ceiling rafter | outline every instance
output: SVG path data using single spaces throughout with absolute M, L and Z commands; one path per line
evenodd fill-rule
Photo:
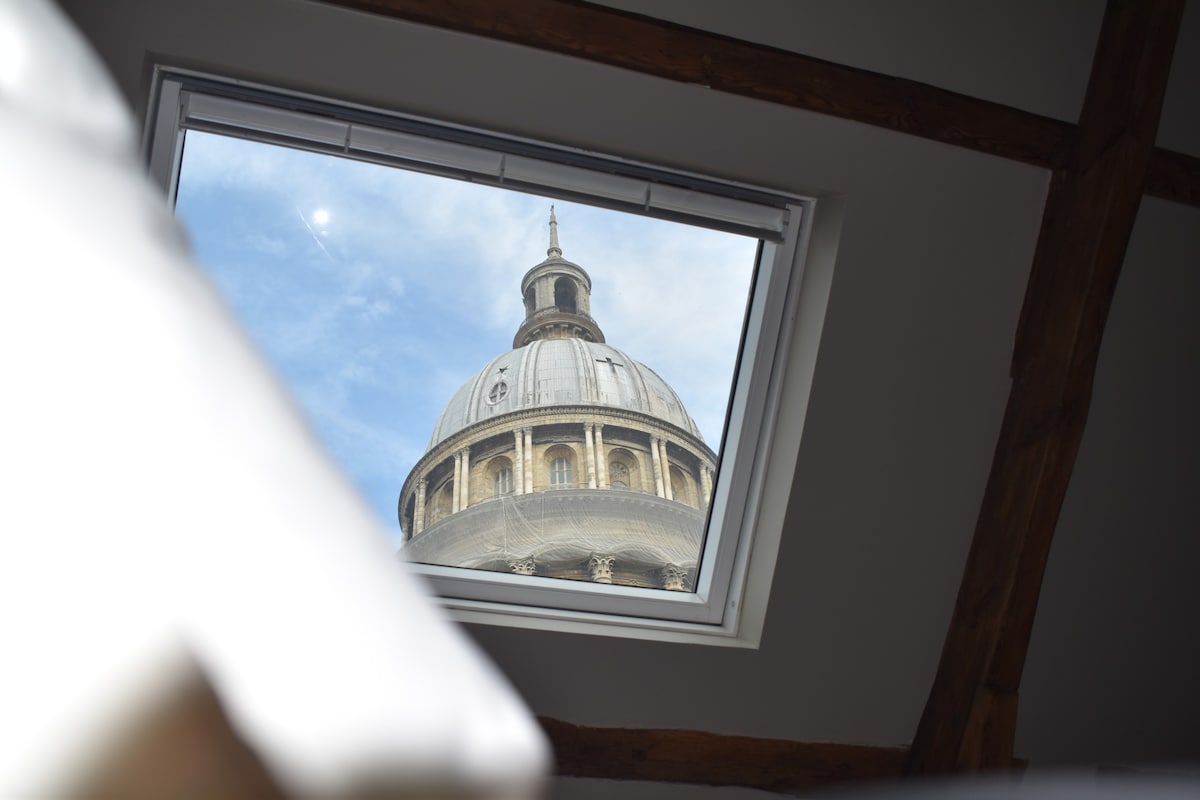
M 1101 340 L 1150 165 L 1184 0 L 1109 0 L 1075 142 L 1066 167 L 1054 172 L 1014 347 L 1011 390 L 970 551 L 936 676 L 914 740 L 907 768 L 909 775 L 1005 768 L 1011 763 L 1019 686 L 1047 557 L 1086 423 Z
M 554 52 L 768 102 L 844 118 L 1051 169 L 1064 168 L 1075 132 L 1075 125 L 918 82 L 873 72 L 577 0 L 418 0 L 320 0 L 325 3 Z M 1166 150 L 1158 150 L 1144 190 L 1152 195 L 1200 206 L 1200 159 Z
M 1146 177 L 1145 192 L 1159 198 L 1200 207 L 1200 158 L 1161 148 L 1156 148 Z
M 733 785 L 787 793 L 813 790 L 837 784 L 900 777 L 907 749 L 848 744 L 799 742 L 683 730 L 604 728 L 580 726 L 548 718 L 539 718 L 556 752 L 556 774 L 561 776 L 685 783 L 720 786 Z

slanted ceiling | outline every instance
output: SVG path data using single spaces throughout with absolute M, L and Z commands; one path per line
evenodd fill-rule
M 842 236 L 762 648 L 745 652 L 490 628 L 472 631 L 541 715 L 583 725 L 704 731 L 792 741 L 912 748 L 911 772 L 1000 764 L 1012 750 L 1038 764 L 1196 758 L 1195 625 L 1200 598 L 1192 567 L 1200 556 L 1193 489 L 1200 484 L 1196 304 L 1200 299 L 1196 84 L 1200 51 L 1200 13 L 1179 3 L 966 4 L 861 2 L 739 4 L 736 12 L 705 3 L 638 3 L 655 17 L 638 18 L 579 3 L 376 0 L 113 1 L 102 11 L 81 0 L 66 3 L 137 103 L 147 53 L 238 74 L 816 195 L 841 214 Z M 818 771 L 827 751 L 797 745 L 792 763 Z M 861 757 L 862 774 L 898 760 L 880 749 L 882 761 Z M 699 778 L 670 769 L 615 777 Z M 1051 535 L 1044 592 L 1036 591 Z M 558 727 L 563 746 L 584 736 Z

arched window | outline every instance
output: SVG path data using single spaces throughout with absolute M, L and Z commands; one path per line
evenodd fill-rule
M 427 524 L 431 524 L 449 516 L 452 512 L 454 485 L 452 479 L 443 484 L 436 492 L 427 512 Z
M 690 482 L 679 468 L 671 466 L 669 470 L 669 477 L 671 484 L 673 498 L 677 501 L 689 505 L 695 505 L 693 501 Z
M 531 286 L 525 291 L 524 298 L 524 303 L 526 314 L 527 316 L 531 316 L 536 309 L 535 304 L 535 290 L 533 286 Z
M 576 287 L 574 281 L 570 278 L 564 276 L 557 279 L 554 286 L 555 302 L 556 307 L 561 311 L 571 313 L 575 313 L 577 309 L 576 298 Z
M 486 468 L 486 474 L 489 478 L 493 487 L 493 497 L 501 497 L 513 494 L 513 463 L 507 456 L 498 456 L 489 461 Z
M 556 444 L 547 449 L 544 455 L 544 462 L 548 477 L 548 488 L 553 489 L 574 487 L 574 465 L 579 455 L 569 446 L 562 444 Z
M 553 459 L 550 464 L 550 483 L 552 488 L 567 488 L 573 484 L 572 464 L 570 459 L 564 456 L 560 456 Z
M 609 466 L 609 475 L 611 488 L 616 489 L 629 489 L 629 469 L 625 464 L 619 461 L 612 461 Z
M 512 494 L 513 488 L 513 473 L 511 468 L 502 468 L 495 473 L 494 484 L 494 497 L 500 497 Z
M 644 491 L 639 476 L 638 458 L 631 452 L 624 448 L 617 447 L 610 451 L 607 477 L 609 488 L 636 491 Z

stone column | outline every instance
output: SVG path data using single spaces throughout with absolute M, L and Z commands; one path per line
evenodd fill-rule
M 659 440 L 659 445 L 661 449 L 661 456 L 663 480 L 663 495 L 666 499 L 673 500 L 673 492 L 670 475 L 669 460 L 667 452 L 667 442 L 665 438 Z
M 525 480 L 525 492 L 530 494 L 533 490 L 533 456 L 532 427 L 527 427 L 523 429 L 525 444 L 524 448 L 525 470 L 524 478 Z
M 592 555 L 589 561 L 589 569 L 594 582 L 606 584 L 612 584 L 613 566 L 615 559 L 611 556 Z
M 595 464 L 595 454 L 593 436 L 593 425 L 589 423 L 584 423 L 584 430 L 586 475 L 588 484 L 588 488 L 593 489 L 597 488 Z
M 661 457 L 658 437 L 650 436 L 650 447 L 654 479 L 657 497 L 665 497 L 664 491 L 663 468 L 661 462 Z
M 712 474 L 712 470 L 705 464 L 701 464 L 700 472 L 702 497 L 701 500 L 701 508 L 706 510 L 711 502 L 711 497 L 713 489 Z
M 461 451 L 454 452 L 453 492 L 451 513 L 456 513 L 460 510 L 461 490 Z
M 461 451 L 461 469 L 462 487 L 460 495 L 460 510 L 467 508 L 470 503 L 469 498 L 470 485 L 469 476 L 469 448 L 464 447 Z
M 596 454 L 596 463 L 597 483 L 599 488 L 608 488 L 607 465 L 607 461 L 603 443 L 602 432 L 603 424 L 594 424 L 594 435 Z
M 425 479 L 420 479 L 417 485 L 416 492 L 414 514 L 410 536 L 414 536 L 422 532 L 424 527 L 427 483 Z
M 513 461 L 514 478 L 513 485 L 514 494 L 519 495 L 525 493 L 524 480 L 524 462 L 523 429 L 518 429 L 514 432 L 515 444 L 515 451 Z

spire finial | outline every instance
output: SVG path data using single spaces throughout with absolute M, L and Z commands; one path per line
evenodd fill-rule
M 551 205 L 549 222 L 550 234 L 550 243 L 547 252 L 547 257 L 562 257 L 562 252 L 558 239 L 557 224 L 555 215 L 554 206 Z

